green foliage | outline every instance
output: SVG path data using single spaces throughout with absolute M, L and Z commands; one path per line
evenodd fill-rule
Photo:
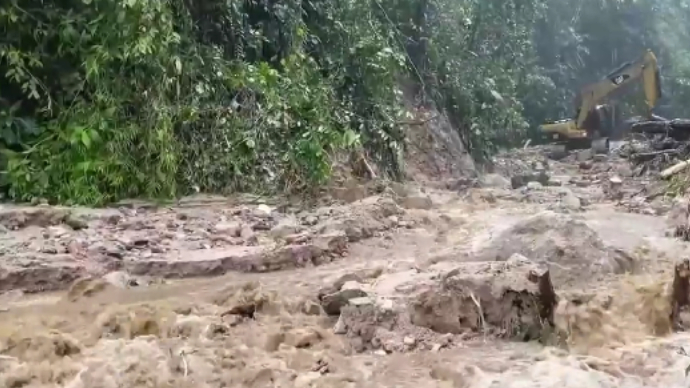
M 357 0 L 336 2 L 315 0 L 253 0 L 228 2 L 217 0 L 61 0 L 47 3 L 39 0 L 10 0 L 0 5 L 0 163 L 3 191 L 13 199 L 26 200 L 41 197 L 60 203 L 100 204 L 126 197 L 170 197 L 195 191 L 309 191 L 330 180 L 335 156 L 361 150 L 390 177 L 401 178 L 406 140 L 401 123 L 404 103 L 432 104 L 446 113 L 469 151 L 479 162 L 501 147 L 519 145 L 543 120 L 569 117 L 574 113 L 573 96 L 581 85 L 596 80 L 624 61 L 638 57 L 644 48 L 652 48 L 661 60 L 666 100 L 662 109 L 680 116 L 690 116 L 686 97 L 690 97 L 690 29 L 686 27 L 690 12 L 689 1 L 557 0 Z M 415 86 L 416 96 L 403 95 L 397 86 L 411 83 Z M 635 114 L 639 108 L 632 97 L 623 104 L 627 114 Z
M 167 197 L 195 190 L 303 190 L 324 183 L 330 176 L 333 154 L 366 144 L 379 155 L 397 155 L 401 138 L 393 125 L 398 114 L 394 77 L 401 55 L 390 47 L 377 21 L 355 11 L 363 7 L 355 1 L 330 13 L 344 12 L 356 28 L 338 21 L 348 53 L 309 52 L 310 43 L 323 40 L 306 27 L 312 20 L 305 20 L 301 2 L 231 2 L 205 1 L 190 3 L 180 0 L 90 0 L 43 3 L 37 0 L 14 1 L 0 7 L 0 25 L 7 35 L 0 45 L 2 139 L 5 157 L 4 182 L 8 194 L 19 201 L 39 197 L 67 203 L 100 204 L 128 196 Z M 391 171 L 399 171 L 399 160 L 387 158 Z M 326 72 L 322 62 L 331 61 L 333 69 Z

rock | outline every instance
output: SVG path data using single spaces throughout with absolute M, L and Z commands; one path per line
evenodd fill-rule
M 563 207 L 569 210 L 576 211 L 581 209 L 582 205 L 581 201 L 575 194 L 568 190 L 562 192 L 561 195 L 560 202 Z
M 315 247 L 323 253 L 342 255 L 347 251 L 349 238 L 344 231 L 335 231 L 326 233 L 313 237 L 312 242 Z
M 84 277 L 74 282 L 68 291 L 66 297 L 70 302 L 75 302 L 83 298 L 92 297 L 101 293 L 114 285 L 102 278 Z
M 544 263 L 550 266 L 551 274 L 556 282 L 566 281 L 575 277 L 590 278 L 598 274 L 623 273 L 631 270 L 634 263 L 629 256 L 604 244 L 599 235 L 585 223 L 565 214 L 544 211 L 518 222 L 497 235 L 480 248 L 474 259 L 478 261 L 506 261 L 515 253 L 522 254 L 537 263 Z
M 294 235 L 299 233 L 304 229 L 294 220 L 289 218 L 282 220 L 275 226 L 269 231 L 269 235 L 275 239 L 284 239 L 290 235 Z
M 502 263 L 471 263 L 444 274 L 435 286 L 419 295 L 410 302 L 409 306 L 412 323 L 442 333 L 460 334 L 467 331 L 499 334 L 522 340 L 531 340 L 541 338 L 544 325 L 553 325 L 553 315 L 557 300 L 548 270 L 545 266 L 534 263 L 523 256 L 517 254 Z
M 26 293 L 30 293 L 62 290 L 69 288 L 72 283 L 87 276 L 86 270 L 83 265 L 74 265 L 72 257 L 61 257 L 61 255 L 55 255 L 55 261 L 48 264 L 21 266 L 0 266 L 0 294 L 4 292 L 15 290 L 20 290 Z
M 429 196 L 423 195 L 413 195 L 401 198 L 399 201 L 401 206 L 406 209 L 417 209 L 428 210 L 433 208 L 433 202 Z
M 536 181 L 531 181 L 533 182 L 527 182 L 529 183 L 525 186 L 530 190 L 539 190 L 543 188 L 543 185 L 540 183 Z
M 587 149 L 581 150 L 576 153 L 576 158 L 578 162 L 583 162 L 588 161 L 592 159 L 594 155 L 593 150 L 591 148 Z
M 374 304 L 374 300 L 371 298 L 367 296 L 361 296 L 363 297 L 359 297 L 353 298 L 348 300 L 348 305 L 357 306 L 364 306 Z
M 690 217 L 690 201 L 689 197 L 679 197 L 674 199 L 670 209 L 666 218 L 666 223 L 668 228 L 675 230 L 681 227 L 688 227 L 690 224 L 689 215 Z
M 331 284 L 327 286 L 321 288 L 318 293 L 318 299 L 320 300 L 327 295 L 336 293 L 341 290 L 346 283 L 350 282 L 363 283 L 363 278 L 359 274 L 353 273 L 349 273 L 339 277 Z
M 320 299 L 322 308 L 327 315 L 336 315 L 340 314 L 342 308 L 348 304 L 351 299 L 353 299 L 367 296 L 366 292 L 360 289 L 353 288 L 339 291 L 331 294 L 325 295 Z
M 350 339 L 356 351 L 361 352 L 367 350 L 377 349 L 382 350 L 387 348 L 391 351 L 397 349 L 404 350 L 404 345 L 399 341 L 393 340 L 392 333 L 398 324 L 399 314 L 394 309 L 390 309 L 380 303 L 381 301 L 366 297 L 362 297 L 354 299 L 347 305 L 342 308 L 336 329 Z
M 365 289 L 365 285 L 357 281 L 347 281 L 342 285 L 341 290 L 358 289 L 364 290 Z
M 342 317 L 339 316 L 339 318 L 335 325 L 334 324 L 333 330 L 334 334 L 342 335 L 347 333 L 347 326 L 346 326 L 344 321 L 343 321 Z
M 307 226 L 312 226 L 316 225 L 319 221 L 318 217 L 317 217 L 313 215 L 306 215 L 302 220 L 302 224 L 306 225 Z
M 547 185 L 550 179 L 549 174 L 544 170 L 537 173 L 526 174 L 516 175 L 511 177 L 511 188 L 516 189 L 525 186 L 530 182 L 535 181 L 540 183 L 543 185 Z
M 319 343 L 323 339 L 323 335 L 318 331 L 314 329 L 310 328 L 297 328 L 289 331 L 285 336 L 284 343 L 288 345 L 292 346 L 296 348 L 308 348 L 313 346 Z
M 320 233 L 325 234 L 332 232 L 344 232 L 347 237 L 349 242 L 357 242 L 363 239 L 368 238 L 373 236 L 373 228 L 363 227 L 356 225 L 355 222 L 341 221 L 336 221 L 334 222 L 330 222 L 326 224 L 320 229 Z
M 634 173 L 632 169 L 629 164 L 625 163 L 618 166 L 616 169 L 618 175 L 624 177 L 629 178 L 634 176 Z
M 113 286 L 117 288 L 124 289 L 141 285 L 139 280 L 133 277 L 127 273 L 123 271 L 114 271 L 110 272 L 102 277 L 106 282 Z
M 389 185 L 390 188 L 395 194 L 396 195 L 400 197 L 405 197 L 409 195 L 410 195 L 410 188 L 404 184 L 399 182 L 391 182 Z
M 248 226 L 243 226 L 241 229 L 239 237 L 240 237 L 249 245 L 256 245 L 258 242 L 258 238 L 256 234 L 252 228 Z
M 616 176 L 613 176 L 609 178 L 609 182 L 613 185 L 621 185 L 623 181 L 622 180 L 620 177 Z
M 353 203 L 362 200 L 368 196 L 368 192 L 366 187 L 354 183 L 348 182 L 348 187 L 343 187 L 333 188 L 330 193 L 332 197 L 338 200 L 342 201 L 346 203 Z
M 482 187 L 487 188 L 510 189 L 511 185 L 510 180 L 499 174 L 491 173 L 493 174 L 487 174 L 481 177 L 480 184 Z
M 88 228 L 88 224 L 86 220 L 79 216 L 70 213 L 66 217 L 64 221 L 64 222 L 74 230 L 80 230 Z
M 593 167 L 593 163 L 590 161 L 583 161 L 579 163 L 578 168 L 582 170 L 591 170 Z
M 214 226 L 215 232 L 227 235 L 231 237 L 240 237 L 242 228 L 242 224 L 238 222 L 220 222 Z
M 618 201 L 622 200 L 624 196 L 622 189 L 623 180 L 617 176 L 611 176 L 606 182 L 603 188 L 604 193 L 608 199 Z
M 265 204 L 259 204 L 255 209 L 254 214 L 260 217 L 264 218 L 269 216 L 272 214 L 273 210 L 271 207 Z

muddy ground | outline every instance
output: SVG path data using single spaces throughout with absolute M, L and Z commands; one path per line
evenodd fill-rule
M 625 160 L 576 153 L 560 160 L 548 159 L 544 150 L 533 148 L 498 157 L 495 172 L 480 178 L 420 185 L 385 184 L 353 185 L 333 192 L 331 203 L 315 208 L 196 196 L 169 207 L 133 203 L 102 210 L 4 206 L 0 212 L 0 387 L 325 387 L 685 387 L 690 357 L 684 354 L 690 336 L 672 325 L 669 292 L 676 261 L 688 254 L 688 244 L 668 234 L 668 214 L 674 201 L 654 193 L 655 179 L 637 175 Z

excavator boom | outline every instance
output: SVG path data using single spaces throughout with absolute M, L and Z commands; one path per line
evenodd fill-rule
M 651 50 L 647 50 L 637 61 L 625 63 L 599 81 L 585 86 L 581 90 L 576 99 L 577 114 L 573 119 L 557 121 L 540 126 L 541 131 L 552 135 L 557 138 L 578 142 L 587 142 L 592 140 L 593 134 L 598 131 L 600 135 L 607 137 L 606 132 L 611 132 L 613 128 L 602 128 L 601 116 L 607 113 L 600 104 L 603 100 L 638 80 L 642 81 L 646 104 L 648 108 L 646 114 L 647 118 L 651 118 L 653 109 L 661 97 L 660 77 L 656 55 Z
M 587 117 L 594 108 L 604 99 L 620 89 L 636 81 L 641 78 L 642 80 L 646 103 L 648 108 L 647 116 L 651 117 L 652 111 L 661 96 L 660 79 L 656 55 L 650 50 L 648 50 L 638 61 L 625 63 L 602 80 L 598 82 L 585 86 L 580 93 L 580 98 L 581 104 L 578 109 L 578 115 L 576 123 L 577 127 L 582 129 Z

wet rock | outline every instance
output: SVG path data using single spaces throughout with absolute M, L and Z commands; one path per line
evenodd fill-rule
M 359 283 L 363 283 L 363 278 L 359 274 L 353 273 L 349 273 L 339 277 L 333 283 L 321 288 L 318 293 L 318 297 L 320 300 L 327 295 L 335 293 L 341 290 L 346 283 L 353 281 Z
M 482 187 L 488 188 L 509 189 L 511 186 L 510 180 L 499 174 L 492 173 L 494 174 L 487 174 L 482 177 L 480 183 Z
M 225 221 L 227 222 L 220 222 L 214 226 L 214 232 L 226 235 L 230 237 L 240 237 L 242 228 L 243 228 L 242 224 L 238 222 L 231 222 Z
M 689 197 L 679 197 L 674 200 L 668 213 L 666 219 L 666 224 L 668 228 L 674 231 L 680 228 L 687 228 L 690 224 L 690 201 Z
M 64 221 L 70 213 L 68 210 L 64 209 L 55 208 L 47 206 L 41 206 L 33 208 L 9 208 L 0 210 L 0 224 L 11 230 L 16 230 L 31 226 L 47 227 L 53 225 L 58 225 L 64 222 Z
M 258 237 L 252 228 L 248 226 L 243 226 L 240 232 L 240 238 L 248 245 L 257 245 L 258 243 Z
M 102 277 L 103 281 L 104 280 L 114 287 L 122 289 L 134 287 L 138 287 L 147 286 L 151 284 L 151 280 L 140 277 L 136 277 L 131 275 L 126 272 L 122 271 L 112 271 Z
M 390 304 L 368 297 L 352 298 L 349 303 L 342 307 L 338 322 L 334 328 L 336 332 L 344 335 L 350 339 L 356 351 L 360 352 L 365 350 L 378 349 L 390 352 L 395 351 L 403 351 L 407 348 L 400 337 L 393 334 L 394 329 L 399 326 L 400 313 L 392 308 Z
M 0 266 L 0 292 L 15 290 L 19 290 L 28 293 L 63 290 L 67 288 L 76 280 L 82 278 L 86 275 L 86 270 L 83 266 L 75 265 L 72 258 L 64 257 L 65 262 L 60 262 L 60 255 L 56 255 L 55 261 L 47 265 L 20 267 L 6 267 Z
M 270 230 L 269 235 L 275 239 L 284 239 L 288 236 L 293 235 L 300 233 L 303 229 L 298 223 L 297 221 L 290 218 L 282 220 L 275 226 Z
M 624 197 L 624 193 L 622 189 L 623 181 L 619 176 L 613 176 L 608 178 L 603 188 L 604 193 L 608 199 L 616 201 L 620 201 Z
M 213 300 L 214 303 L 227 307 L 226 311 L 220 315 L 222 316 L 234 315 L 250 319 L 254 319 L 256 313 L 264 313 L 271 314 L 279 311 L 279 305 L 277 302 L 278 296 L 274 291 L 266 290 L 259 282 L 248 282 L 239 287 L 229 287 L 218 293 Z
M 320 299 L 321 305 L 325 313 L 329 315 L 336 315 L 340 314 L 341 310 L 344 306 L 348 305 L 351 299 L 366 297 L 367 293 L 363 290 L 359 288 L 352 288 L 348 289 L 345 289 L 331 294 L 325 295 Z
M 541 172 L 516 175 L 511 177 L 511 188 L 516 189 L 525 186 L 530 182 L 534 181 L 540 183 L 544 185 L 548 184 L 550 178 L 549 174 L 545 171 L 539 171 Z
M 308 348 L 313 346 L 317 344 L 323 340 L 324 336 L 319 331 L 312 328 L 300 328 L 294 329 L 286 333 L 283 343 L 296 348 Z
M 72 302 L 75 302 L 81 299 L 95 296 L 114 286 L 110 282 L 104 279 L 100 278 L 87 277 L 75 281 L 67 292 L 67 299 Z
M 629 178 L 634 176 L 634 173 L 632 169 L 629 164 L 625 163 L 618 166 L 617 165 L 616 171 L 618 175 L 622 177 Z
M 350 220 L 346 221 L 334 221 L 326 223 L 318 231 L 323 235 L 335 232 L 344 232 L 349 242 L 357 242 L 363 239 L 372 237 L 375 227 L 362 227 L 356 224 L 355 220 Z
M 553 314 L 557 299 L 551 281 L 550 274 L 546 266 L 536 264 L 521 255 L 517 254 L 502 263 L 469 263 L 445 274 L 436 286 L 420 294 L 410 302 L 410 311 L 412 323 L 442 333 L 481 332 L 516 337 L 522 340 L 530 340 L 540 338 L 544 324 L 553 324 Z
M 308 215 L 303 218 L 302 219 L 302 224 L 306 225 L 307 226 L 312 226 L 316 225 L 319 221 L 318 217 L 317 217 L 313 215 Z
M 592 162 L 588 160 L 589 161 L 583 161 L 578 164 L 578 168 L 581 170 L 590 170 L 593 168 L 593 164 Z
M 583 162 L 588 161 L 592 159 L 594 155 L 593 150 L 591 148 L 587 149 L 581 150 L 576 153 L 576 160 L 579 162 Z
M 433 202 L 429 196 L 423 195 L 414 195 L 405 197 L 400 200 L 400 204 L 403 208 L 408 209 L 417 209 L 428 210 L 433 208 Z
M 324 253 L 331 254 L 342 255 L 347 251 L 349 238 L 344 231 L 333 231 L 313 237 L 313 242 L 314 246 Z
M 515 253 L 521 254 L 538 263 L 545 263 L 550 266 L 551 274 L 557 282 L 575 277 L 589 278 L 597 274 L 622 273 L 632 270 L 633 262 L 629 256 L 604 244 L 599 235 L 585 223 L 566 214 L 545 211 L 518 222 L 497 235 L 485 244 L 474 258 L 480 261 L 506 261 Z
M 259 217 L 267 217 L 271 215 L 273 211 L 273 209 L 269 206 L 265 204 L 260 204 L 254 209 L 254 214 Z
M 527 186 L 526 184 L 527 189 L 532 190 L 539 190 L 543 188 L 543 185 L 540 183 L 536 181 L 531 181 L 533 182 L 528 182 Z
M 336 199 L 342 201 L 346 203 L 351 203 L 362 200 L 368 196 L 368 191 L 363 185 L 359 185 L 352 183 L 347 187 L 335 188 L 331 190 L 331 195 Z
M 88 228 L 88 222 L 83 218 L 79 216 L 70 213 L 66 217 L 64 221 L 64 222 L 74 230 L 80 230 Z
M 560 203 L 562 207 L 568 210 L 575 211 L 580 210 L 582 206 L 581 200 L 571 191 L 566 189 L 562 191 L 559 195 L 560 195 Z
M 389 187 L 393 192 L 396 195 L 400 197 L 405 197 L 411 194 L 411 191 L 409 187 L 402 183 L 398 182 L 390 182 Z

